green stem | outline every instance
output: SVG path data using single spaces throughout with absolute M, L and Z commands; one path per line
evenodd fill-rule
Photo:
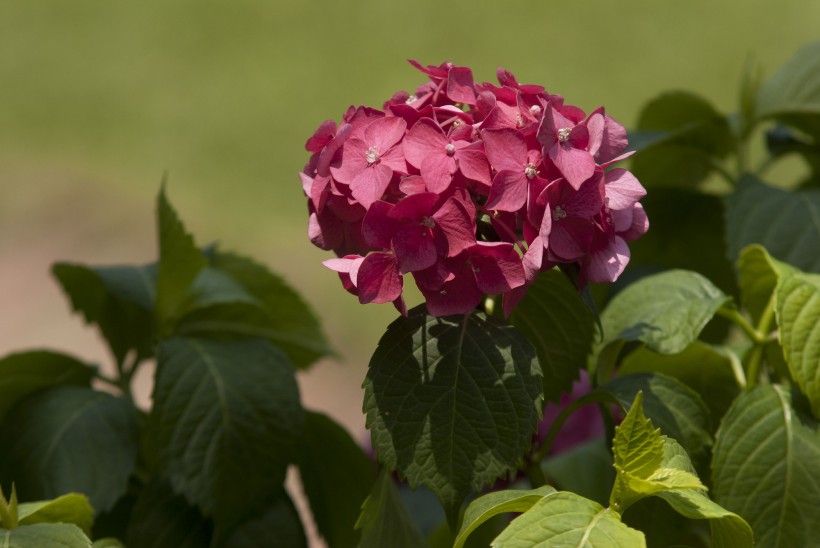
M 762 361 L 763 351 L 764 347 L 769 341 L 768 333 L 771 329 L 771 324 L 774 317 L 775 305 L 775 293 L 772 293 L 766 307 L 761 315 L 757 325 L 756 332 L 760 336 L 761 340 L 754 340 L 755 344 L 754 348 L 750 351 L 747 366 L 747 390 L 751 390 L 758 383 Z
M 530 482 L 532 488 L 535 489 L 547 484 L 546 478 L 540 465 L 540 461 L 533 461 L 526 466 L 524 470 Z
M 718 310 L 717 314 L 732 321 L 736 325 L 757 345 L 765 344 L 768 340 L 766 334 L 761 332 L 751 325 L 747 319 L 735 308 L 724 307 Z

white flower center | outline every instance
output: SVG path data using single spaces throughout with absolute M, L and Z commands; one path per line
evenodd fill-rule
M 518 128 L 522 128 L 525 124 L 524 118 L 523 117 L 520 112 L 516 112 L 516 124 Z
M 571 131 L 571 128 L 567 127 L 568 128 L 563 128 L 559 129 L 557 134 L 558 138 L 558 140 L 562 143 L 567 142 L 569 139 Z
M 559 205 L 554 208 L 553 220 L 558 221 L 566 217 L 567 215 L 566 211 L 564 210 L 562 206 Z
M 378 147 L 374 146 L 370 146 L 367 151 L 365 157 L 368 163 L 372 165 L 377 162 L 379 158 L 379 154 Z
M 417 96 L 414 94 L 410 94 L 412 95 L 409 95 L 405 102 L 405 104 L 409 105 L 417 100 Z
M 537 116 L 541 114 L 542 110 L 540 106 L 538 105 L 532 105 L 530 108 L 530 112 L 533 116 Z
M 525 174 L 528 179 L 532 179 L 537 175 L 540 173 L 536 168 L 536 164 L 532 163 L 528 163 L 525 167 Z
M 448 156 L 453 156 L 455 153 L 456 149 L 454 145 L 450 143 L 448 143 L 445 147 L 445 151 Z

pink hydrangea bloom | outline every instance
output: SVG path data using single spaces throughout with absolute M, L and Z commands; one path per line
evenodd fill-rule
M 538 85 L 520 83 L 512 73 L 500 68 L 497 73 L 498 84 L 475 84 L 471 69 L 447 62 L 428 66 L 410 62 L 428 78 L 412 92 L 397 92 L 383 103 L 383 110 L 365 106 L 350 107 L 339 122 L 323 121 L 304 146 L 311 155 L 300 176 L 308 204 L 310 240 L 318 247 L 335 252 L 339 258 L 325 261 L 325 266 L 337 272 L 344 288 L 366 303 L 393 303 L 402 314 L 408 312 L 403 296 L 405 274 L 410 274 L 419 288 L 432 315 L 461 314 L 481 305 L 487 295 L 502 295 L 504 313 L 509 315 L 541 272 L 562 264 L 576 264 L 578 288 L 589 282 L 614 282 L 629 261 L 628 243 L 648 230 L 648 218 L 640 202 L 646 191 L 629 171 L 613 166 L 628 156 L 626 130 L 600 107 L 588 114 Z

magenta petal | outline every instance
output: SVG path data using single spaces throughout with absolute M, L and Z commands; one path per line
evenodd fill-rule
M 427 191 L 426 185 L 422 176 L 414 175 L 413 176 L 403 177 L 399 183 L 399 190 L 407 195 L 411 195 L 428 192 Z
M 325 120 L 308 140 L 305 145 L 305 149 L 310 152 L 320 152 L 330 141 L 335 136 L 337 125 L 334 120 Z
M 339 165 L 331 165 L 330 172 L 335 180 L 349 185 L 358 174 L 368 166 L 366 155 L 368 147 L 364 141 L 357 139 L 350 139 L 342 149 L 340 161 Z
M 505 170 L 498 172 L 493 180 L 492 185 L 485 209 L 492 210 L 516 212 L 522 208 L 526 202 L 528 191 L 527 178 L 522 170 L 515 171 Z
M 405 133 L 407 126 L 406 122 L 400 117 L 387 117 L 374 120 L 364 129 L 364 141 L 370 146 L 376 146 L 380 153 L 384 153 L 401 140 Z
M 604 204 L 604 196 L 603 179 L 599 171 L 599 175 L 590 178 L 585 181 L 577 191 L 569 190 L 569 185 L 567 185 L 566 199 L 562 204 L 566 213 L 577 217 L 589 219 L 599 213 Z
M 595 157 L 596 161 L 600 163 L 613 161 L 625 150 L 628 144 L 627 132 L 623 125 L 622 125 L 606 114 L 605 117 L 604 130 L 600 147 Z
M 459 199 L 451 196 L 433 216 L 436 227 L 444 237 L 446 249 L 441 253 L 448 257 L 453 257 L 476 244 L 474 219 L 469 211 Z
M 577 125 L 570 131 L 568 143 L 575 148 L 585 150 L 588 148 L 590 138 L 588 128 L 584 125 Z
M 620 236 L 614 236 L 610 241 L 608 246 L 590 255 L 588 262 L 585 269 L 585 276 L 588 281 L 592 283 L 612 283 L 618 278 L 625 268 L 629 261 L 630 255 L 629 249 L 625 241 Z
M 508 170 L 522 172 L 527 162 L 527 146 L 525 138 L 519 131 L 509 128 L 482 130 L 481 137 L 484 142 L 485 151 L 490 163 L 497 171 Z
M 407 133 L 402 144 L 405 157 L 407 161 L 413 166 L 420 169 L 424 161 L 431 156 L 446 156 L 445 148 L 448 143 L 443 131 L 436 122 L 428 118 L 423 118 L 418 121 Z
M 427 187 L 431 192 L 438 193 L 442 193 L 449 187 L 457 167 L 454 158 L 446 155 L 432 155 L 426 158 L 420 167 L 421 175 L 424 179 Z
M 609 171 L 605 174 L 605 190 L 608 207 L 613 210 L 629 209 L 637 202 L 646 195 L 646 191 L 634 175 L 625 169 L 617 168 Z
M 556 256 L 565 261 L 573 261 L 583 257 L 586 253 L 586 248 L 581 246 L 579 242 L 574 238 L 572 233 L 566 229 L 566 222 L 561 222 L 553 225 L 549 240 L 549 250 Z M 591 224 L 588 229 L 592 230 Z
M 388 249 L 390 248 L 392 237 L 399 228 L 399 222 L 389 215 L 395 206 L 384 201 L 379 200 L 372 203 L 364 217 L 362 224 L 362 232 L 365 242 L 370 246 L 375 248 Z
M 632 225 L 626 230 L 618 234 L 626 240 L 631 241 L 637 239 L 647 232 L 649 225 L 648 218 L 644 209 L 640 203 L 636 203 L 633 207 L 632 212 Z M 612 212 L 614 217 L 616 212 Z
M 399 265 L 399 269 L 403 273 L 425 270 L 435 264 L 437 259 L 437 249 L 429 228 L 423 225 L 408 227 L 398 231 L 392 239 L 392 247 Z
M 433 316 L 442 316 L 467 313 L 476 308 L 481 301 L 484 295 L 468 272 L 467 272 L 442 285 L 438 290 L 431 290 L 420 287 L 421 292 L 425 296 L 428 313 Z
M 491 184 L 490 166 L 486 155 L 483 151 L 474 149 L 462 149 L 456 151 L 455 157 L 460 171 L 467 178 L 481 183 L 488 188 Z
M 540 272 L 542 268 L 543 264 L 545 245 L 546 240 L 542 240 L 540 236 L 534 239 L 530 244 L 522 260 L 522 265 L 527 283 L 533 283 Z
M 577 190 L 583 182 L 594 174 L 595 170 L 595 163 L 593 158 L 587 151 L 574 148 L 567 143 L 558 143 L 549 150 L 550 157 L 561 172 L 566 180 Z
M 488 294 L 500 294 L 525 284 L 525 275 L 521 260 L 512 244 L 499 242 L 495 243 L 478 243 L 470 255 L 473 271 L 479 289 Z
M 392 302 L 401 296 L 402 290 L 402 279 L 394 256 L 389 253 L 376 252 L 369 255 L 363 260 L 359 268 L 356 283 L 359 294 L 359 299 L 362 304 L 373 302 L 378 303 Z
M 414 279 L 419 289 L 423 291 L 432 291 L 440 289 L 443 284 L 454 279 L 454 275 L 442 261 L 438 261 L 434 265 L 427 269 L 421 271 L 417 271 L 412 273 Z
M 604 136 L 604 130 L 605 120 L 603 112 L 603 106 L 590 114 L 585 123 L 589 136 L 587 150 L 593 157 L 597 159 L 597 154 L 602 144 Z
M 431 216 L 436 203 L 439 198 L 437 194 L 427 192 L 405 197 L 398 202 L 393 209 L 390 214 L 393 219 L 406 222 L 409 221 L 417 224 L 421 223 L 425 216 Z
M 475 105 L 476 99 L 473 87 L 473 78 L 471 70 L 466 67 L 452 67 L 448 72 L 447 95 L 449 99 L 455 102 L 471 105 Z
M 384 194 L 392 178 L 393 172 L 390 168 L 382 164 L 373 164 L 362 170 L 350 183 L 350 187 L 353 198 L 366 208 L 370 207 L 372 203 L 381 198 Z

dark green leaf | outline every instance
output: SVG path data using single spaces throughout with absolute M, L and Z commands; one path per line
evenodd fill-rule
M 715 427 L 715 421 L 724 415 L 730 404 L 739 392 L 743 375 L 742 367 L 737 357 L 727 349 L 706 344 L 699 341 L 695 342 L 678 354 L 662 355 L 645 348 L 639 348 L 627 355 L 621 363 L 619 370 L 619 375 L 628 375 L 634 373 L 660 373 L 676 379 L 698 394 L 709 409 Z
M 325 415 L 313 412 L 306 412 L 303 432 L 299 445 L 297 462 L 301 479 L 319 531 L 331 547 L 354 547 L 358 544 L 359 534 L 354 528 L 362 504 L 369 493 L 374 479 L 374 466 L 361 448 L 342 427 Z
M 29 525 L 37 523 L 73 523 L 82 529 L 86 534 L 90 534 L 91 529 L 94 519 L 94 511 L 85 495 L 74 493 L 70 493 L 51 500 L 19 504 L 18 517 L 20 525 Z
M 136 410 L 128 400 L 82 387 L 56 387 L 33 395 L 20 402 L 6 417 L 0 427 L 0 439 L 4 440 L 4 449 L 0 454 L 0 480 L 4 484 L 15 482 L 21 498 L 25 500 L 51 499 L 72 491 L 86 494 L 96 512 L 109 510 L 125 491 L 137 459 L 138 430 Z
M 180 495 L 175 495 L 166 481 L 154 480 L 143 488 L 135 505 L 125 538 L 127 546 L 143 548 L 199 548 L 210 545 L 212 527 L 210 521 L 206 519 Z
M 520 302 L 511 316 L 510 321 L 535 347 L 544 374 L 543 379 L 544 398 L 549 401 L 558 401 L 561 394 L 570 391 L 573 382 L 579 378 L 579 371 L 585 366 L 595 332 L 595 318 L 583 302 L 577 291 L 558 269 L 540 274 L 535 284 L 529 287 L 526 297 Z
M 541 371 L 532 346 L 515 328 L 477 311 L 463 316 L 431 317 L 421 305 L 390 325 L 372 357 L 364 384 L 367 423 L 380 459 L 391 469 L 397 469 L 406 476 L 411 486 L 427 485 L 442 502 L 450 522 L 454 524 L 464 498 L 514 467 L 529 447 L 541 410 Z
M 29 395 L 51 387 L 63 385 L 88 386 L 93 375 L 93 370 L 87 365 L 68 355 L 49 351 L 30 351 L 12 354 L 0 359 L 0 421 L 9 410 L 19 401 Z
M 782 68 L 763 83 L 758 92 L 756 104 L 756 115 L 758 119 L 775 117 L 815 135 L 820 135 L 820 41 L 809 44 L 799 50 Z
M 202 253 L 196 246 L 192 237 L 187 231 L 173 208 L 167 199 L 163 185 L 157 200 L 157 209 L 159 244 L 159 262 L 156 287 L 156 315 L 163 334 L 169 333 L 181 313 L 189 297 L 189 290 L 201 269 L 206 266 L 206 260 Z
M 23 526 L 10 530 L 0 529 L 0 544 L 5 548 L 90 548 L 92 543 L 79 527 L 73 524 L 59 523 L 40 523 L 33 525 Z
M 264 506 L 261 510 L 239 524 L 230 534 L 225 542 L 218 544 L 225 548 L 256 548 L 263 546 L 282 548 L 298 548 L 307 547 L 307 541 L 298 512 L 284 489 L 280 489 L 274 498 Z M 330 543 L 335 548 L 336 544 Z M 350 524 L 351 530 L 354 524 Z
M 772 256 L 804 271 L 820 273 L 820 197 L 820 191 L 814 190 L 791 192 L 769 186 L 748 174 L 740 182 L 735 191 L 727 200 L 726 234 L 728 245 L 729 260 L 735 261 L 744 247 L 754 243 L 763 245 Z
M 552 483 L 560 490 L 573 492 L 602 504 L 608 504 L 611 490 L 614 480 L 614 469 L 612 465 L 612 457 L 606 440 L 601 437 L 584 443 L 550 458 L 542 463 L 543 470 Z
M 644 185 L 651 186 L 660 185 L 692 188 L 710 173 L 716 160 L 723 158 L 733 146 L 733 140 L 726 117 L 716 111 L 714 107 L 704 99 L 691 93 L 678 91 L 664 94 L 648 103 L 640 114 L 637 129 L 644 133 L 651 132 L 656 134 L 655 138 L 645 143 L 633 160 L 632 171 Z M 658 139 L 657 132 L 664 132 L 663 137 Z
M 470 533 L 495 515 L 506 513 L 521 513 L 527 511 L 536 503 L 548 495 L 556 492 L 552 486 L 543 486 L 537 489 L 527 490 L 508 490 L 492 492 L 477 498 L 470 503 L 465 510 L 461 527 L 455 540 L 454 548 L 461 548 Z
M 102 538 L 93 542 L 92 548 L 126 548 L 124 544 L 120 540 L 110 537 Z
M 789 390 L 779 386 L 761 385 L 741 395 L 734 403 L 725 417 L 717 434 L 712 466 L 714 499 L 722 506 L 740 515 L 752 526 L 758 546 L 783 547 L 810 546 L 820 537 L 820 486 L 817 479 L 820 475 L 820 438 L 817 422 L 804 413 L 794 408 Z
M 710 417 L 708 408 L 696 392 L 671 377 L 655 373 L 637 373 L 618 377 L 597 389 L 607 392 L 615 396 L 624 410 L 628 410 L 639 392 L 643 392 L 643 412 L 664 434 L 677 440 L 689 453 L 696 462 L 706 457 L 712 442 Z
M 162 342 L 159 347 L 158 366 L 149 427 L 154 446 L 158 448 L 161 464 L 175 489 L 201 508 L 205 515 L 215 517 L 218 526 L 226 528 L 266 499 L 270 492 L 283 482 L 287 465 L 294 460 L 296 443 L 301 432 L 303 416 L 293 369 L 284 354 L 268 342 L 260 339 L 221 342 L 201 339 L 174 338 Z
M 201 313 L 194 318 L 186 318 L 185 329 L 195 329 L 203 332 L 218 331 L 247 336 L 258 336 L 270 339 L 285 352 L 297 368 L 304 368 L 320 357 L 333 353 L 314 313 L 306 302 L 280 278 L 261 265 L 248 258 L 228 253 L 213 253 L 210 265 L 237 281 L 260 305 L 252 308 L 247 306 Z
M 156 278 L 156 265 L 133 267 L 89 267 L 77 264 L 56 263 L 51 270 L 70 300 L 74 309 L 82 313 L 88 323 L 97 324 L 118 363 L 122 364 L 128 351 L 135 350 L 141 358 L 153 355 L 154 326 L 153 307 Z
M 604 508 L 597 503 L 570 492 L 557 492 L 543 498 L 529 510 L 517 518 L 493 541 L 493 546 L 508 548 L 530 548 L 537 545 L 544 546 L 582 546 L 592 548 L 640 548 L 646 546 L 644 535 L 640 532 L 630 528 L 623 524 L 618 513 L 610 508 Z
M 361 542 L 359 546 L 363 548 L 418 548 L 427 546 L 424 539 L 419 531 L 410 518 L 393 484 L 389 474 L 382 472 L 374 484 L 370 494 L 363 504 L 360 516 L 355 527 L 361 531 Z

